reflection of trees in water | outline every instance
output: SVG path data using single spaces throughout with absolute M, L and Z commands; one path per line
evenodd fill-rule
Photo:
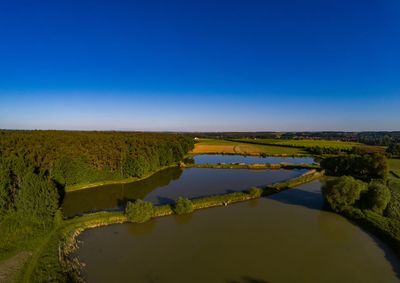
M 187 214 L 181 215 L 175 215 L 175 220 L 176 224 L 185 224 L 190 222 L 193 216 L 193 214 L 191 213 Z
M 136 182 L 128 184 L 123 185 L 123 197 L 130 200 L 140 199 L 144 199 L 149 193 L 156 189 L 160 187 L 167 186 L 171 181 L 179 179 L 181 177 L 183 170 L 178 167 L 173 167 L 161 171 L 146 179 Z
M 186 158 L 182 161 L 186 164 L 195 164 L 195 162 L 194 158 L 190 157 Z
M 127 224 L 128 233 L 131 235 L 146 235 L 152 233 L 155 228 L 156 222 L 154 219 L 145 223 L 138 224 L 134 223 Z
M 124 207 L 127 201 L 132 201 L 139 198 L 143 199 L 148 194 L 159 187 L 168 185 L 171 181 L 179 179 L 182 174 L 182 170 L 178 167 L 172 167 L 158 172 L 146 179 L 127 184 L 121 184 L 107 185 L 96 188 L 92 188 L 69 193 L 67 194 L 63 205 L 64 215 L 70 217 L 81 214 L 86 213 L 104 210 L 109 210 Z
M 247 202 L 248 206 L 251 207 L 257 207 L 259 203 L 259 199 L 253 199 L 248 201 Z

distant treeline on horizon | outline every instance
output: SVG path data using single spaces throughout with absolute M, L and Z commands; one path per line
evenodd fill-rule
M 189 135 L 201 138 L 221 138 L 225 139 L 248 138 L 261 138 L 268 139 L 266 138 L 277 139 L 321 139 L 332 140 L 351 141 L 374 145 L 388 146 L 392 143 L 400 143 L 400 131 L 377 131 L 355 132 L 327 131 L 322 131 L 320 132 L 198 132 L 186 133 Z
M 194 137 L 204 138 L 227 139 L 249 138 L 280 139 L 318 139 L 335 140 L 359 142 L 365 144 L 387 146 L 393 143 L 400 143 L 400 131 L 362 131 L 358 132 L 354 131 L 353 132 L 339 131 L 316 131 L 280 132 L 266 131 L 244 132 L 195 132 L 173 131 L 130 131 L 108 130 L 24 130 L 0 129 L 0 133 L 13 131 L 20 132 L 29 132 L 33 131 L 42 132 L 68 132 L 77 133 L 81 132 L 104 133 L 116 132 L 127 133 L 167 133 L 182 134 Z

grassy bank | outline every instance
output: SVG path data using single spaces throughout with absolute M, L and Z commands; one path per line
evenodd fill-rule
M 99 212 L 64 221 L 52 230 L 38 245 L 25 265 L 18 282 L 83 282 L 80 271 L 82 267 L 78 259 L 71 256 L 77 247 L 77 236 L 85 230 L 92 228 L 114 224 L 120 224 L 128 221 L 124 213 L 120 212 Z M 287 181 L 274 184 L 265 188 L 259 188 L 248 191 L 238 192 L 192 199 L 193 206 L 194 210 L 202 209 L 219 206 L 225 206 L 235 203 L 257 198 L 263 195 L 267 195 L 305 183 L 320 178 L 322 173 L 312 170 L 297 178 Z M 153 218 L 175 214 L 173 205 L 154 206 Z

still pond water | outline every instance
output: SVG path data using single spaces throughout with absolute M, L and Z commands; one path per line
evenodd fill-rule
M 255 186 L 264 186 L 299 176 L 307 171 L 305 170 L 259 170 L 237 169 L 221 169 L 191 168 L 182 170 L 181 168 L 176 167 L 164 170 L 157 173 L 146 179 L 136 182 L 125 184 L 119 184 L 107 185 L 96 188 L 71 192 L 66 194 L 63 204 L 64 215 L 70 217 L 84 213 L 102 210 L 122 209 L 128 200 L 132 201 L 138 198 L 153 202 L 155 204 L 162 204 L 171 203 L 179 197 L 185 197 L 192 198 L 245 190 Z
M 256 164 L 277 164 L 281 163 L 296 164 L 310 164 L 314 163 L 314 159 L 311 157 L 267 157 L 253 156 L 233 155 L 211 154 L 203 154 L 201 155 L 197 155 L 193 157 L 194 163 L 197 164 L 213 164 L 222 163 L 231 164 L 235 163 Z
M 78 255 L 86 265 L 84 272 L 88 282 L 195 282 L 254 283 L 279 282 L 399 282 L 399 262 L 385 245 L 342 217 L 333 213 L 321 210 L 323 205 L 319 180 L 266 198 L 224 207 L 202 210 L 187 216 L 174 216 L 159 218 L 144 224 L 127 224 L 113 225 L 86 231 L 79 238 L 81 242 Z

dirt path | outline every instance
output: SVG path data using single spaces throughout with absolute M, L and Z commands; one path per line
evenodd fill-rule
M 1 283 L 5 283 L 14 282 L 16 279 L 18 275 L 24 264 L 30 255 L 30 253 L 26 252 L 20 252 L 14 256 L 5 260 L 1 261 L 0 262 L 0 281 Z

